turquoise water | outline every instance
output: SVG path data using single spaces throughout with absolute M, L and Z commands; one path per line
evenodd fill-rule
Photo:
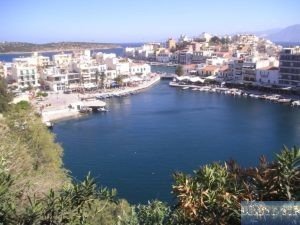
M 284 144 L 288 146 L 300 145 L 300 109 L 259 100 L 240 97 L 235 97 L 218 94 L 203 93 L 196 91 L 176 89 L 168 86 L 168 81 L 161 81 L 159 84 L 142 93 L 128 97 L 111 99 L 107 101 L 109 112 L 96 114 L 81 118 L 57 123 L 54 128 L 58 141 L 64 146 L 64 163 L 75 178 L 82 179 L 90 170 L 100 184 L 113 188 L 118 188 L 119 196 L 128 199 L 131 203 L 144 202 L 150 199 L 158 198 L 165 201 L 172 202 L 172 197 L 171 193 L 172 173 L 176 171 L 184 171 L 189 173 L 207 163 L 234 158 L 244 166 L 257 165 L 259 155 L 265 154 L 271 160 L 274 151 L 278 151 Z

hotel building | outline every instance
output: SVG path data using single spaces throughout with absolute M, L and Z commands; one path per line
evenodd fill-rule
M 284 48 L 280 55 L 279 74 L 280 72 L 279 79 L 279 84 L 286 86 L 296 87 L 296 86 L 300 87 L 300 47 L 298 46 L 294 48 Z

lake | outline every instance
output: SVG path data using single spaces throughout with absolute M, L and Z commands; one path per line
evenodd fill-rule
M 66 168 L 70 170 L 75 178 L 81 179 L 90 171 L 100 184 L 112 188 L 117 188 L 120 197 L 125 198 L 131 203 L 143 203 L 155 198 L 172 203 L 171 187 L 172 183 L 172 173 L 179 171 L 191 173 L 202 165 L 216 161 L 235 159 L 244 166 L 253 166 L 257 164 L 259 156 L 266 155 L 268 159 L 272 159 L 274 153 L 280 150 L 283 145 L 291 146 L 300 144 L 300 109 L 261 100 L 195 91 L 169 87 L 168 81 L 162 81 L 145 91 L 135 95 L 122 98 L 115 98 L 107 100 L 109 112 L 94 114 L 80 118 L 56 123 L 53 131 L 57 136 L 57 141 L 61 143 L 64 149 L 64 163 Z

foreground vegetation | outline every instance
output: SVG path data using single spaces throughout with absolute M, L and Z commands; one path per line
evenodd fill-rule
M 177 203 L 173 207 L 157 200 L 152 201 L 145 205 L 132 206 L 126 201 L 117 198 L 116 191 L 97 186 L 95 180 L 89 175 L 81 182 L 75 182 L 63 167 L 62 158 L 62 148 L 55 141 L 55 137 L 46 128 L 27 102 L 21 102 L 15 105 L 8 103 L 11 99 L 0 79 L 0 111 L 4 116 L 0 120 L 0 224 L 30 225 L 89 224 L 143 225 L 200 224 L 240 224 L 240 201 L 260 201 L 277 200 L 300 201 L 300 149 L 296 147 L 290 149 L 284 148 L 276 156 L 274 161 L 269 162 L 262 156 L 258 166 L 253 168 L 243 168 L 233 161 L 222 163 L 214 163 L 201 167 L 191 175 L 179 172 L 174 174 L 173 193 Z

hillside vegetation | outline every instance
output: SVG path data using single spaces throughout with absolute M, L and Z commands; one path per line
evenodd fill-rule
M 91 49 L 95 49 L 114 48 L 119 47 L 119 45 L 106 43 L 83 42 L 62 42 L 50 43 L 38 44 L 22 42 L 3 42 L 1 43 L 0 44 L 0 53 L 19 52 L 31 52 L 40 51 L 38 52 L 47 51 L 59 51 L 72 50 Z

